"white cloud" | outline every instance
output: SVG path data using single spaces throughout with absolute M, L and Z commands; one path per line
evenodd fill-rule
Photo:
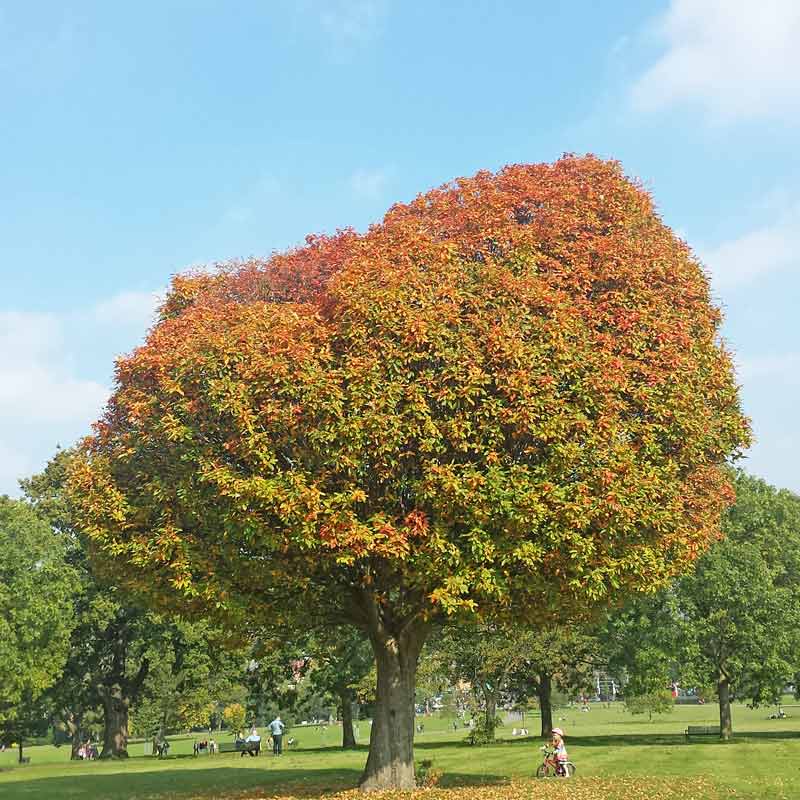
M 363 198 L 370 199 L 377 199 L 382 195 L 386 187 L 392 176 L 393 172 L 391 168 L 386 167 L 374 169 L 358 169 L 350 176 L 349 183 L 351 190 L 357 195 Z
M 135 326 L 140 329 L 146 328 L 154 321 L 156 310 L 164 298 L 164 292 L 124 291 L 96 304 L 91 312 L 97 321 L 103 324 L 119 324 Z
M 800 493 L 800 475 L 796 467 L 798 449 L 800 445 L 800 435 L 797 424 L 796 401 L 800 377 L 800 351 L 795 350 L 738 357 L 737 374 L 742 384 L 742 399 L 745 412 L 752 417 L 754 444 L 748 452 L 744 467 L 774 484 Z
M 65 349 L 65 332 L 62 320 L 54 314 L 15 312 L 0 312 L 0 416 L 5 426 L 15 426 L 21 423 L 70 422 L 98 412 L 107 398 L 107 389 L 96 381 L 80 379 L 73 374 L 72 365 Z
M 19 478 L 32 474 L 38 466 L 28 450 L 19 447 L 9 448 L 0 440 L 0 495 L 7 494 L 14 496 L 19 494 L 17 483 Z
M 109 395 L 109 389 L 105 382 L 110 375 L 114 356 L 131 348 L 152 320 L 160 292 L 123 291 L 90 307 L 63 313 L 47 313 L 12 310 L 0 311 L 0 493 L 18 494 L 17 480 L 43 467 L 58 445 L 69 446 L 89 431 L 91 423 L 99 417 Z
M 41 467 L 59 443 L 68 445 L 82 433 L 88 432 L 89 423 L 98 417 L 108 396 L 108 389 L 96 380 L 81 377 L 68 349 L 68 326 L 65 319 L 55 314 L 6 311 L 0 313 L 0 493 L 17 493 L 16 480 Z
M 797 0 L 762 0 L 756 3 L 746 0 L 671 0 L 669 8 L 656 24 L 657 34 L 668 43 L 666 51 L 637 81 L 632 90 L 633 104 L 641 110 L 653 111 L 688 102 L 698 105 L 719 119 L 748 118 L 761 116 L 794 117 L 800 110 L 800 4 Z
M 769 273 L 788 270 L 800 273 L 800 203 L 786 211 L 773 222 L 745 233 L 700 254 L 703 261 L 711 270 L 715 287 L 724 289 L 748 284 Z

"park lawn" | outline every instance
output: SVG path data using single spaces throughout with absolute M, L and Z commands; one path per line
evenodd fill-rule
M 588 714 L 563 709 L 555 715 L 566 732 L 570 756 L 578 768 L 578 777 L 572 781 L 515 782 L 531 777 L 539 760 L 536 738 L 510 738 L 514 720 L 499 730 L 505 741 L 486 748 L 474 748 L 463 744 L 464 730 L 453 731 L 451 719 L 424 718 L 425 731 L 417 736 L 416 760 L 430 759 L 441 774 L 440 791 L 426 793 L 426 800 L 521 800 L 535 797 L 592 800 L 684 798 L 781 798 L 800 800 L 800 709 L 789 707 L 790 719 L 770 722 L 764 709 L 752 711 L 738 705 L 734 710 L 735 742 L 724 744 L 712 739 L 686 743 L 683 732 L 687 724 L 717 724 L 717 705 L 685 706 L 652 721 L 626 714 L 619 703 L 609 709 L 595 705 Z M 353 788 L 366 758 L 366 746 L 348 753 L 336 748 L 340 732 L 335 726 L 325 729 L 296 727 L 292 731 L 302 748 L 277 758 L 265 754 L 257 758 L 230 755 L 191 757 L 192 737 L 175 737 L 169 758 L 163 761 L 140 756 L 142 745 L 134 745 L 128 762 L 68 762 L 69 748 L 30 747 L 31 765 L 12 768 L 14 753 L 0 754 L 0 796 L 5 800 L 57 798 L 135 800 L 201 798 L 315 797 Z M 365 741 L 369 730 L 367 722 L 360 722 L 360 740 Z M 523 723 L 533 733 L 539 720 L 531 717 Z

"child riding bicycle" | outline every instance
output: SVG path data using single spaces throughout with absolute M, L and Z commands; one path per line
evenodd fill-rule
M 550 762 L 555 769 L 557 775 L 562 776 L 566 775 L 565 764 L 568 760 L 567 752 L 564 740 L 564 734 L 561 728 L 556 727 L 552 729 L 552 736 L 550 744 L 553 752 Z

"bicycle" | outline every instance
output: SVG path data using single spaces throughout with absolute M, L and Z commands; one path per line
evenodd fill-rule
M 566 778 L 572 777 L 575 773 L 576 769 L 575 765 L 570 761 L 558 762 L 555 758 L 555 750 L 545 745 L 540 748 L 544 756 L 542 764 L 537 768 L 536 775 L 537 778 L 557 777 Z

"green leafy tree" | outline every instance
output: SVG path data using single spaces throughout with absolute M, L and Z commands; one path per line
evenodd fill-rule
M 313 689 L 331 698 L 335 707 L 339 710 L 342 723 L 342 748 L 347 749 L 357 746 L 353 725 L 353 708 L 358 698 L 358 689 L 362 682 L 371 672 L 374 665 L 374 655 L 369 643 L 359 629 L 345 628 L 318 632 L 312 635 L 307 645 L 307 651 L 309 658 L 308 679 Z
M 654 714 L 658 714 L 671 713 L 674 709 L 675 703 L 670 690 L 665 688 L 641 694 L 633 694 L 626 697 L 626 708 L 631 714 L 635 715 L 647 713 L 651 722 Z
M 552 695 L 555 688 L 564 691 L 587 690 L 591 686 L 595 668 L 605 665 L 606 659 L 601 650 L 601 646 L 594 625 L 586 621 L 574 621 L 542 626 L 526 631 L 513 630 L 508 635 L 517 637 L 521 658 L 511 676 L 510 687 L 513 694 L 520 700 L 534 696 L 538 702 L 541 716 L 540 736 L 547 738 L 551 736 L 553 725 Z
M 57 679 L 67 658 L 71 632 L 74 625 L 73 595 L 77 587 L 77 576 L 66 562 L 63 542 L 36 514 L 28 504 L 0 496 L 0 642 L 0 663 L 2 667 L 2 680 L 0 684 L 0 724 L 19 733 L 20 755 L 24 721 L 30 718 L 30 710 L 39 698 Z
M 25 690 L 16 706 L 7 708 L 7 712 L 0 721 L 0 743 L 9 746 L 15 744 L 18 750 L 18 762 L 23 764 L 25 742 L 32 737 L 40 737 L 46 735 L 52 717 L 52 708 L 48 701 L 46 694 L 35 695 L 33 691 Z
M 800 664 L 800 498 L 788 491 L 777 489 L 762 481 L 739 471 L 735 477 L 737 500 L 724 521 L 726 539 L 715 546 L 699 560 L 697 570 L 680 580 L 677 592 L 684 633 L 683 653 L 690 675 L 701 685 L 715 685 L 719 700 L 722 737 L 729 738 L 732 734 L 730 703 L 733 694 L 749 698 L 755 703 L 777 700 L 782 689 L 795 675 Z
M 610 670 L 621 677 L 626 702 L 636 702 L 633 698 L 643 698 L 655 696 L 677 677 L 677 667 L 682 631 L 682 627 L 675 586 L 651 596 L 633 598 L 622 608 L 609 615 L 601 632 L 602 649 L 606 653 Z
M 435 622 L 455 614 L 504 612 L 537 623 L 564 609 L 608 604 L 628 592 L 665 583 L 712 541 L 731 492 L 721 466 L 749 440 L 730 359 L 719 341 L 720 314 L 710 301 L 708 279 L 688 248 L 660 220 L 646 191 L 626 178 L 618 164 L 590 157 L 565 157 L 554 164 L 518 165 L 457 180 L 392 210 L 366 233 L 309 238 L 305 247 L 205 274 L 178 276 L 144 345 L 117 364 L 116 388 L 105 414 L 71 473 L 71 492 L 82 528 L 128 590 L 180 603 L 199 616 L 214 610 L 233 624 L 287 616 L 360 626 L 373 645 L 378 687 L 362 788 L 412 788 L 415 678 L 420 651 Z
M 102 758 L 127 758 L 128 718 L 131 707 L 139 699 L 152 662 L 153 646 L 160 642 L 167 624 L 118 585 L 103 567 L 90 559 L 85 540 L 74 525 L 73 513 L 64 492 L 67 469 L 74 456 L 73 450 L 59 450 L 42 472 L 20 482 L 21 488 L 37 513 L 50 527 L 66 554 L 66 560 L 78 576 L 78 585 L 72 596 L 70 615 L 75 621 L 69 645 L 69 656 L 49 693 L 55 714 L 72 737 L 72 757 L 76 759 L 99 708 L 103 723 Z
M 245 726 L 246 720 L 246 709 L 241 703 L 234 703 L 225 707 L 223 713 L 223 717 L 228 728 L 232 731 L 234 735 L 239 735 Z
M 525 633 L 512 632 L 492 622 L 445 626 L 428 644 L 425 669 L 428 674 L 428 684 L 438 676 L 440 687 L 447 685 L 464 687 L 468 704 L 477 718 L 477 724 L 470 734 L 471 743 L 485 744 L 494 741 L 496 729 L 501 722 L 497 712 L 498 704 L 502 696 L 509 691 L 514 674 L 524 665 L 527 639 Z
M 751 689 L 760 699 L 765 688 L 764 681 L 769 676 L 788 682 L 792 672 L 790 643 L 794 638 L 782 627 L 788 623 L 795 631 L 800 621 L 789 590 L 775 585 L 769 565 L 756 544 L 722 541 L 700 560 L 695 574 L 682 580 L 678 590 L 683 634 L 684 681 L 715 684 L 719 702 L 722 739 L 732 736 L 731 701 L 733 692 L 744 696 Z
M 722 521 L 725 538 L 699 558 L 695 569 L 655 598 L 635 601 L 612 619 L 608 632 L 617 649 L 611 661 L 624 669 L 629 681 L 625 688 L 626 699 L 651 696 L 663 688 L 679 667 L 683 684 L 713 688 L 719 701 L 721 735 L 724 740 L 732 736 L 731 702 L 734 697 L 749 698 L 752 703 L 773 702 L 797 672 L 800 655 L 800 498 L 788 491 L 775 489 L 761 480 L 740 472 L 733 474 L 737 499 Z
M 244 675 L 244 654 L 221 647 L 219 634 L 206 623 L 191 623 L 174 619 L 168 626 L 164 626 L 160 637 L 151 643 L 148 658 L 151 665 L 135 710 L 136 730 L 142 735 L 163 739 L 167 733 L 201 726 L 208 727 L 215 710 L 217 698 L 228 694 Z

